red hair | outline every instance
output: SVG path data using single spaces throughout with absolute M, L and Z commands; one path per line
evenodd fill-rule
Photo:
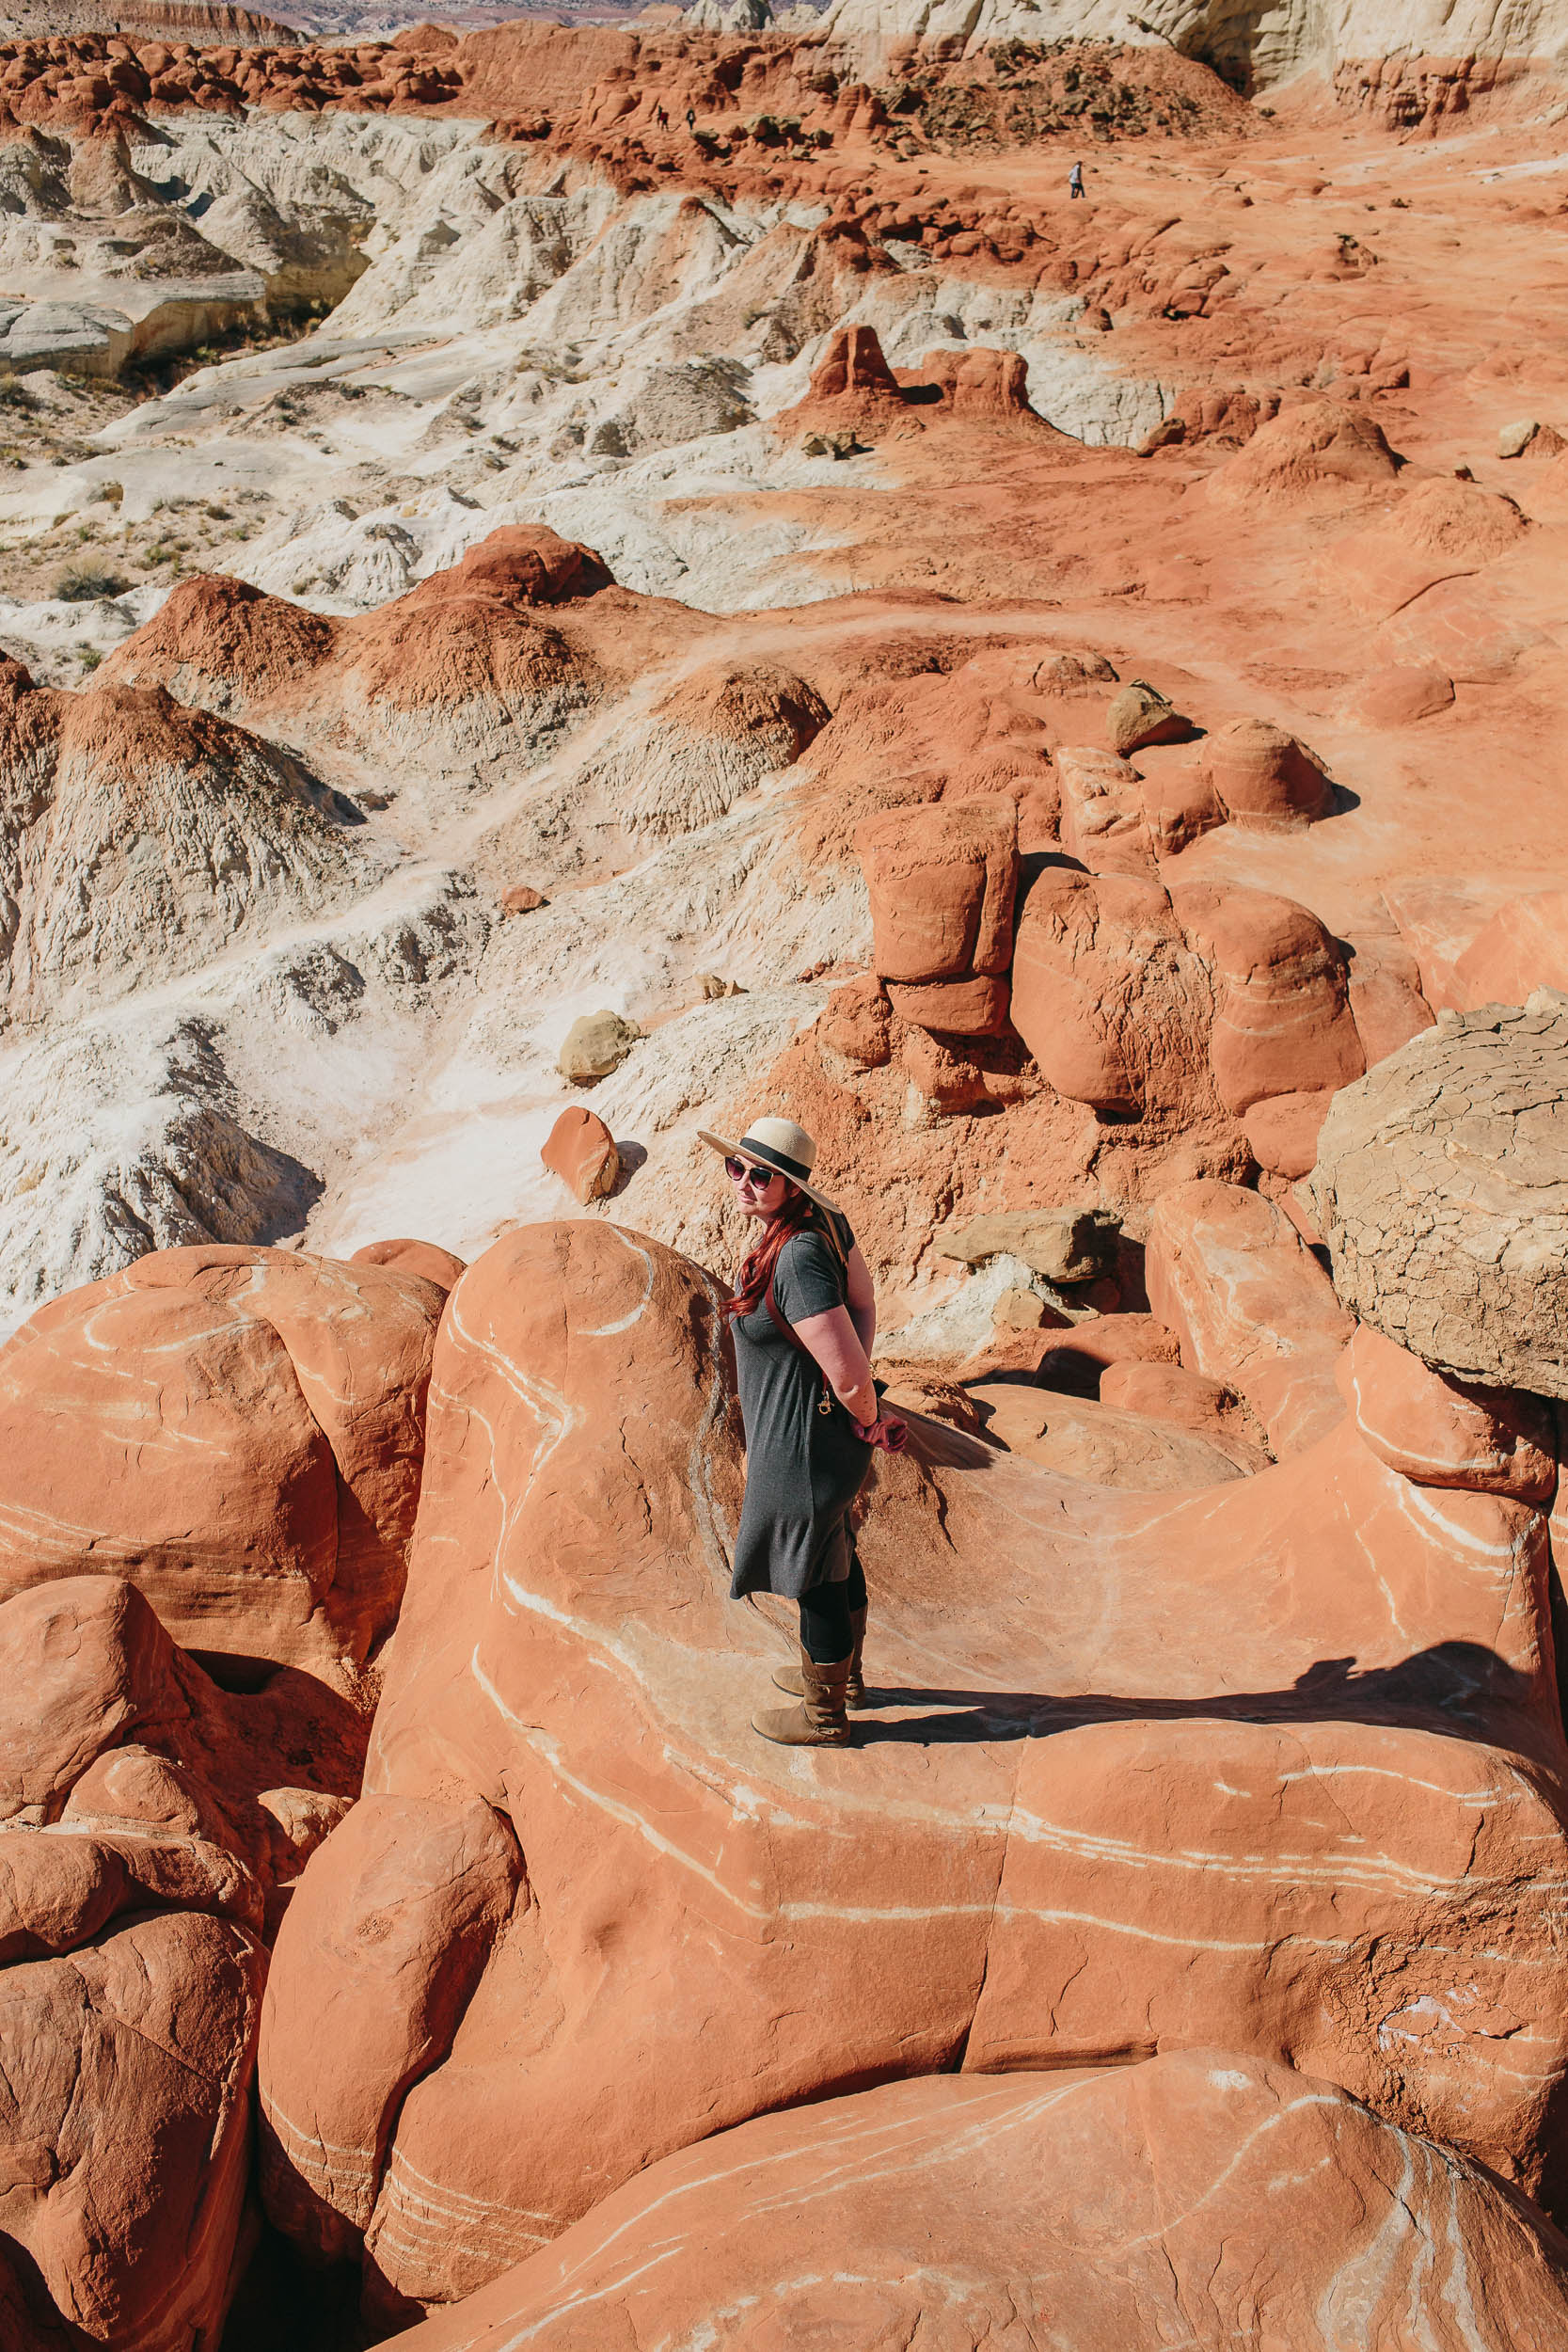
M 779 1256 L 787 1241 L 813 1224 L 815 1205 L 805 1193 L 790 1184 L 782 1206 L 767 1221 L 762 1240 L 743 1263 L 735 1295 L 724 1305 L 723 1313 L 731 1321 L 752 1312 L 765 1297 L 772 1280 Z

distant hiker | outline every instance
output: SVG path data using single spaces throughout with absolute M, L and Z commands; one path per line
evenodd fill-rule
M 668 128 L 668 117 L 666 107 L 661 103 L 656 106 L 655 115 L 655 120 L 657 127 L 662 131 Z
M 1082 162 L 1074 162 L 1069 174 L 1069 199 L 1073 200 L 1085 198 L 1085 190 L 1084 181 L 1084 167 Z
M 689 106 L 686 117 L 687 127 L 689 135 L 695 136 L 696 118 L 694 108 Z
M 868 1358 L 877 1325 L 872 1279 L 847 1219 L 809 1181 L 816 1148 L 807 1132 L 785 1118 L 754 1119 L 737 1144 L 700 1130 L 703 1141 L 722 1154 L 737 1207 L 762 1228 L 725 1310 L 734 1337 L 747 1449 L 747 1478 L 731 1590 L 733 1599 L 765 1590 L 800 1603 L 800 1672 L 781 1670 L 774 1682 L 803 1703 L 753 1714 L 752 1729 L 780 1744 L 839 1746 L 852 1742 L 846 1707 L 864 1705 L 862 1657 L 867 1609 L 866 1588 L 848 1516 L 877 1447 L 897 1453 L 909 1435 L 902 1418 L 881 1406 Z

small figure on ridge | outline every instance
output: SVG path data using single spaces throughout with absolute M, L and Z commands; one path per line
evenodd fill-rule
M 848 1517 L 877 1446 L 897 1453 L 908 1439 L 906 1423 L 880 1405 L 868 1359 L 877 1326 L 872 1279 L 846 1217 L 808 1182 L 816 1153 L 813 1137 L 788 1119 L 760 1118 L 736 1144 L 701 1130 L 703 1141 L 722 1153 L 738 1208 L 763 1228 L 725 1311 L 735 1339 L 740 1400 L 747 1438 L 747 1479 L 730 1597 L 766 1590 L 799 1601 L 800 1670 L 774 1677 L 801 1705 L 754 1714 L 752 1726 L 765 1739 L 789 1745 L 847 1745 L 853 1740 L 845 1708 L 863 1704 L 862 1659 L 867 1592 Z

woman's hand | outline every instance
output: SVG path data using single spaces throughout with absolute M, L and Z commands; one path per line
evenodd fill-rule
M 908 1441 L 909 1430 L 905 1418 L 891 1408 L 883 1406 L 877 1417 L 867 1423 L 855 1422 L 856 1434 L 865 1442 L 892 1454 L 903 1452 Z

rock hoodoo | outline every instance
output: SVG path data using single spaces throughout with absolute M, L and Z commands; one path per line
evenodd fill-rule
M 1006 1018 L 1013 908 L 1018 878 L 1017 816 L 1010 802 L 943 802 L 932 809 L 897 809 L 863 820 L 854 836 L 871 896 L 874 965 L 902 1016 L 930 1030 L 980 1037 L 997 1032 Z

